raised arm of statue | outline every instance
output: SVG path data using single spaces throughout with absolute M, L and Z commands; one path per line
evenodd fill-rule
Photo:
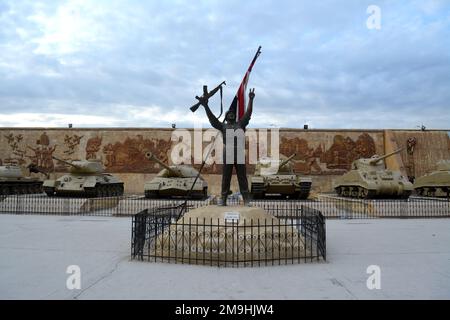
M 204 107 L 210 123 L 212 127 L 218 130 L 222 131 L 223 126 L 222 125 L 222 124 L 215 116 L 210 109 L 207 103 L 202 103 L 202 104 Z
M 245 128 L 248 124 L 250 120 L 252 113 L 253 106 L 253 102 L 255 95 L 254 91 L 256 90 L 254 88 L 249 90 L 249 100 L 248 104 L 247 109 L 244 115 L 239 122 L 241 128 Z

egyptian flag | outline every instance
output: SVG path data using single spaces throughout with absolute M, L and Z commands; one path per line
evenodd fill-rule
M 245 101 L 247 85 L 251 71 L 258 57 L 261 53 L 261 46 L 260 46 L 251 63 L 244 77 L 234 98 L 230 106 L 229 111 L 236 113 L 236 121 L 238 121 L 244 116 L 246 105 Z

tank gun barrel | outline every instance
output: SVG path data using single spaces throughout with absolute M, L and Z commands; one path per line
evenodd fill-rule
M 154 161 L 167 170 L 173 175 L 179 176 L 180 174 L 181 173 L 177 170 L 175 170 L 165 163 L 160 160 L 151 152 L 146 152 L 145 155 L 146 158 L 151 161 Z
M 279 168 L 283 167 L 284 166 L 296 156 L 296 153 L 293 154 L 286 159 L 280 163 Z
M 71 163 L 71 162 L 66 161 L 53 156 L 52 157 L 53 159 L 63 163 L 72 167 L 77 168 L 79 169 L 80 167 Z
M 48 180 L 49 177 L 49 173 L 39 168 L 36 164 L 32 163 L 27 166 L 27 167 L 31 174 L 32 173 L 40 173 L 45 175 Z
M 369 164 L 374 165 L 380 161 L 391 156 L 400 152 L 404 150 L 405 149 L 404 147 L 397 150 L 387 154 L 377 157 L 369 162 L 371 163 Z

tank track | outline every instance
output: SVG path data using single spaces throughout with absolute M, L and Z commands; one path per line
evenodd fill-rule
M 34 194 L 38 194 L 43 192 L 42 186 L 42 182 L 38 181 L 36 182 L 29 182 L 25 183 L 21 182 L 13 183 L 0 183 L 0 195 L 13 195 Z
M 418 196 L 429 197 L 450 197 L 450 186 L 439 187 L 433 186 L 427 186 L 429 187 L 424 187 L 416 188 L 415 190 Z
M 379 198 L 386 199 L 407 199 L 411 195 L 412 191 L 406 191 L 400 195 L 393 195 L 389 196 L 381 195 L 377 195 L 375 190 L 368 190 L 364 188 L 357 186 L 346 186 L 342 187 L 336 187 L 335 189 L 338 196 L 350 198 L 369 199 L 375 199 Z
M 44 189 L 45 193 L 49 196 L 70 197 L 95 198 L 109 197 L 113 197 L 122 196 L 124 192 L 124 188 L 123 183 L 115 183 L 113 184 L 98 184 L 92 188 L 85 188 L 84 191 L 80 192 L 66 191 L 56 190 L 53 188 L 45 187 Z

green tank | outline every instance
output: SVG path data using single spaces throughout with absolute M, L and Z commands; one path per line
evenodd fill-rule
M 251 194 L 254 199 L 259 199 L 264 198 L 269 194 L 276 194 L 284 197 L 289 196 L 290 199 L 304 199 L 308 198 L 311 189 L 312 179 L 308 177 L 303 177 L 295 174 L 292 164 L 290 162 L 296 155 L 295 153 L 283 160 L 276 160 L 268 158 L 261 159 L 256 163 L 254 175 L 251 178 L 250 184 Z
M 43 185 L 44 191 L 48 196 L 79 197 L 104 197 L 119 196 L 123 195 L 124 189 L 123 182 L 110 174 L 104 173 L 104 169 L 100 160 L 83 160 L 65 161 L 54 157 L 52 158 L 70 166 L 70 173 L 62 176 L 56 180 L 50 179 L 44 181 Z
M 419 196 L 438 197 L 448 197 L 450 190 L 450 160 L 442 160 L 437 163 L 436 170 L 416 179 L 414 183 L 414 188 L 416 192 Z
M 403 148 L 382 156 L 375 155 L 370 158 L 364 158 L 356 160 L 352 163 L 350 171 L 335 180 L 334 185 L 335 192 L 340 196 L 355 198 L 408 198 L 412 192 L 413 188 L 412 183 L 398 171 L 394 171 L 386 169 L 383 159 L 403 151 Z
M 43 182 L 38 178 L 30 177 L 25 176 L 23 168 L 19 166 L 15 165 L 7 165 L 3 166 L 0 166 L 0 195 L 32 194 L 42 193 L 43 191 L 42 186 Z M 34 166 L 30 165 L 28 168 L 30 172 L 41 172 Z
M 145 183 L 144 188 L 145 198 L 151 198 L 186 197 L 199 172 L 192 167 L 187 165 L 168 165 L 156 158 L 151 152 L 147 152 L 145 156 L 148 160 L 157 162 L 157 163 L 164 168 L 150 181 Z M 207 198 L 208 194 L 207 190 L 208 186 L 205 180 L 200 175 L 192 189 L 192 190 L 189 194 L 189 198 L 200 199 Z

